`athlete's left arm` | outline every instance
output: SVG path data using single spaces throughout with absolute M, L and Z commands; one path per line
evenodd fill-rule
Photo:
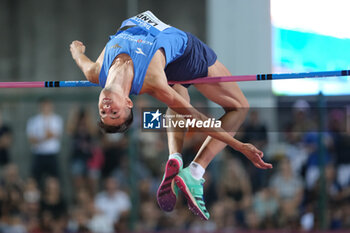
M 195 119 L 201 121 L 205 121 L 209 118 L 197 110 L 172 88 L 168 85 L 166 77 L 164 72 L 161 73 L 158 73 L 158 77 L 152 77 L 153 83 L 152 87 L 148 89 L 148 93 L 157 99 L 161 101 L 176 112 L 183 115 L 187 116 L 191 119 Z M 242 153 L 257 167 L 263 169 L 272 168 L 272 165 L 264 162 L 262 159 L 263 153 L 251 144 L 247 143 L 243 143 L 234 138 L 222 128 L 202 129 L 202 128 L 198 130 L 200 130 L 212 137 L 225 143 L 230 146 L 234 149 Z

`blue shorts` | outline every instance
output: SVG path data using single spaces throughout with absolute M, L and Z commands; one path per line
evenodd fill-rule
M 192 80 L 201 77 L 206 77 L 208 74 L 208 67 L 214 64 L 217 59 L 217 56 L 214 51 L 192 34 L 186 32 L 188 39 L 187 46 L 183 55 L 167 65 L 165 69 L 166 76 L 169 81 L 183 81 Z M 189 86 L 188 84 L 183 86 Z

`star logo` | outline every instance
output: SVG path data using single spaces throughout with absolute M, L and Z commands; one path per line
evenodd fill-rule
M 159 121 L 159 117 L 162 115 L 159 111 L 159 109 L 156 109 L 158 110 L 154 113 L 151 113 L 152 117 L 153 117 L 151 121 L 152 122 L 155 120 Z

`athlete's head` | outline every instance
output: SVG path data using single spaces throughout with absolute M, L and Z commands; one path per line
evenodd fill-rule
M 111 133 L 124 132 L 128 129 L 131 124 L 133 120 L 133 113 L 132 111 L 133 103 L 128 96 L 124 96 L 116 92 L 107 89 L 103 89 L 100 94 L 98 108 L 99 108 L 100 120 L 99 125 L 102 130 L 107 133 Z

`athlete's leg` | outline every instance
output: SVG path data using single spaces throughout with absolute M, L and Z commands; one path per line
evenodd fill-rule
M 204 180 L 202 177 L 204 173 L 205 169 L 218 152 L 219 152 L 227 145 L 220 141 L 207 137 L 190 166 L 182 170 L 175 178 L 175 182 L 184 194 L 188 202 L 188 206 L 193 213 L 200 216 L 203 220 L 209 220 L 210 215 L 205 206 L 203 195 L 203 186 Z M 236 83 L 216 83 L 214 84 L 197 84 L 195 86 L 204 96 L 223 107 L 225 111 L 224 115 L 221 119 L 223 128 L 233 136 L 244 120 L 249 107 L 248 102 Z M 218 61 L 208 69 L 208 76 L 228 76 L 232 74 Z
M 225 113 L 221 119 L 223 128 L 233 136 L 243 122 L 249 109 L 249 105 L 247 100 L 237 84 L 234 82 L 226 82 L 224 83 L 198 84 L 194 85 L 202 94 L 212 101 L 220 105 L 225 109 Z M 206 168 L 210 162 L 215 156 L 218 153 L 226 146 L 226 144 L 210 137 L 207 137 L 193 161 L 199 164 L 204 168 Z M 215 64 L 209 67 L 208 72 L 208 77 L 223 76 L 230 76 L 231 74 L 225 66 L 217 60 Z
M 180 153 L 182 152 L 183 145 L 184 139 L 187 129 L 182 128 L 171 129 L 167 128 L 168 146 L 169 150 L 169 154 Z M 173 86 L 173 89 L 183 97 L 189 102 L 190 102 L 190 97 L 187 90 L 184 86 L 177 84 Z M 167 110 L 167 115 L 176 115 L 177 113 L 171 109 L 169 107 Z M 180 117 L 173 117 L 175 118 L 171 118 L 176 121 L 182 119 L 184 118 Z
M 174 183 L 174 177 L 179 173 L 183 166 L 182 158 L 181 154 L 185 135 L 186 133 L 186 129 L 176 128 L 167 128 L 168 141 L 169 153 L 169 159 L 166 164 L 165 171 L 162 181 L 158 189 L 157 194 L 157 200 L 159 205 L 162 210 L 167 211 L 172 211 L 176 203 L 177 187 Z M 190 100 L 187 89 L 180 85 L 174 85 L 173 88 L 176 91 L 181 95 L 188 101 Z M 172 109 L 168 108 L 167 113 L 169 115 L 177 115 Z M 174 120 L 180 120 L 180 117 L 175 117 Z

